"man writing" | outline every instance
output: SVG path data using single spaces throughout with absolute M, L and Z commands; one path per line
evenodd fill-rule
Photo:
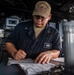
M 58 30 L 48 25 L 48 22 L 51 18 L 51 6 L 45 1 L 40 1 L 36 3 L 32 16 L 33 16 L 33 21 L 23 22 L 19 23 L 14 29 L 13 31 L 8 37 L 6 41 L 6 46 L 7 50 L 15 60 L 20 60 L 26 58 L 30 58 L 35 59 L 33 60 L 37 63 L 43 63 L 41 64 L 49 63 L 50 60 L 54 58 L 57 58 L 59 56 L 61 48 L 60 47 L 60 38 Z

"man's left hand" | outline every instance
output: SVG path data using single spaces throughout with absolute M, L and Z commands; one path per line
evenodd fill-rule
M 45 51 L 47 52 L 43 52 L 39 54 L 35 60 L 35 63 L 43 64 L 48 63 L 49 63 L 49 62 L 52 57 L 51 52 L 49 51 Z

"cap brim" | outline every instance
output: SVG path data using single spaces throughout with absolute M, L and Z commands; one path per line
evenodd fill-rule
M 37 15 L 47 18 L 49 16 L 47 14 L 40 12 L 33 12 L 33 14 L 31 15 L 35 16 L 33 15 Z

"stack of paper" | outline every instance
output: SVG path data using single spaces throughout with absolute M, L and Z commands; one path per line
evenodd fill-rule
M 65 63 L 64 62 L 64 58 L 62 57 L 58 57 L 60 58 L 52 59 L 53 60 L 59 62 Z
M 26 74 L 27 75 L 36 75 L 44 73 L 42 72 L 47 72 L 48 71 L 52 68 L 56 66 L 57 65 L 53 63 L 43 64 L 34 63 L 32 59 L 26 59 L 18 61 L 11 59 L 10 58 L 7 65 L 15 64 L 19 64 L 19 65 L 23 70 Z M 63 61 L 63 58 L 56 58 L 58 59 L 53 59 L 54 61 L 58 61 L 56 60 L 60 61 L 62 59 Z
M 33 63 L 33 60 L 32 59 L 28 59 L 18 60 L 18 61 L 13 59 L 9 59 L 7 65 L 17 64 L 28 63 Z
M 42 72 L 49 71 L 51 67 L 52 69 L 55 65 L 50 63 L 48 64 L 43 64 L 31 63 L 21 63 L 23 64 L 19 64 L 24 71 L 27 75 L 37 75 L 35 74 L 39 75 L 37 74 L 42 74 Z

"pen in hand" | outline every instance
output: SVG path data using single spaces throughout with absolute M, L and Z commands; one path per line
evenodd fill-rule
M 26 51 L 24 51 L 20 49 L 21 50 L 16 51 L 16 52 L 13 57 L 15 60 L 21 60 L 25 58 L 27 54 L 24 52 Z

